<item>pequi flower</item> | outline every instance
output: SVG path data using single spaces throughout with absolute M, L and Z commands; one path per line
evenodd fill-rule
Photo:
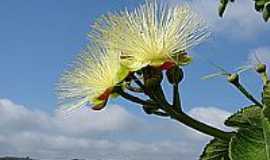
M 109 49 L 104 48 L 98 45 L 91 45 L 78 57 L 74 64 L 72 68 L 64 73 L 60 79 L 60 81 L 58 84 L 58 94 L 64 110 L 71 110 L 82 107 L 87 104 L 92 105 L 94 110 L 100 110 L 104 108 L 109 98 L 113 93 L 113 88 L 121 82 L 129 74 L 128 70 L 119 63 L 120 59 L 118 53 Z
M 205 21 L 200 16 L 193 12 L 190 7 L 186 5 L 179 6 L 171 6 L 164 4 L 157 0 L 153 0 L 151 1 L 146 1 L 146 4 L 140 6 L 132 12 L 127 11 L 114 14 L 110 14 L 101 18 L 92 26 L 93 30 L 89 34 L 90 37 L 97 42 L 103 43 L 110 48 L 118 50 L 121 52 L 121 63 L 123 64 L 133 71 L 139 70 L 147 65 L 160 67 L 167 69 L 174 65 L 184 65 L 191 62 L 191 58 L 186 52 L 194 46 L 199 44 L 209 36 L 209 33 Z

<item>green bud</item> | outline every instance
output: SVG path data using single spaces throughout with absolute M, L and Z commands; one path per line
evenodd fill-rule
M 163 79 L 163 76 L 162 71 L 158 68 L 153 67 L 149 66 L 143 69 L 143 73 L 144 85 L 147 91 L 147 94 L 150 98 L 155 99 L 160 99 L 158 100 L 163 101 L 165 98 L 162 87 L 161 88 L 161 83 Z
M 143 72 L 144 82 L 146 86 L 150 86 L 158 84 L 160 84 L 163 79 L 163 76 L 162 71 L 157 68 L 148 66 L 149 67 L 145 67 L 143 70 Z
M 169 82 L 169 83 L 173 84 L 177 84 L 181 82 L 184 76 L 183 70 L 177 66 L 175 66 L 173 67 L 168 70 L 167 69 L 166 75 Z
M 235 73 L 230 75 L 227 77 L 227 79 L 228 81 L 233 84 L 238 84 L 239 82 L 239 75 Z
M 270 17 L 270 2 L 266 2 L 268 3 L 265 3 L 263 10 L 263 17 L 266 23 L 269 19 Z
M 261 74 L 261 73 L 265 73 L 266 71 L 266 65 L 264 64 L 258 64 L 256 67 L 256 71 Z

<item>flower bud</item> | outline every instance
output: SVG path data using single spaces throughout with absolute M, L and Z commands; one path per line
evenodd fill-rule
M 148 66 L 149 67 L 145 67 L 143 70 L 144 84 L 145 82 L 146 87 L 148 86 L 150 87 L 157 84 L 160 84 L 163 79 L 163 76 L 162 71 L 157 68 Z
M 228 81 L 233 84 L 239 84 L 239 75 L 235 73 L 230 75 L 227 77 L 227 79 Z
M 173 67 L 168 70 L 167 69 L 166 75 L 169 82 L 169 83 L 173 84 L 177 84 L 181 82 L 184 76 L 183 70 L 177 66 L 175 66 Z
M 256 70 L 259 74 L 267 72 L 266 71 L 266 65 L 264 64 L 259 64 L 256 66 Z
M 165 98 L 162 87 L 161 88 L 161 83 L 163 79 L 163 75 L 162 71 L 158 68 L 153 67 L 149 66 L 143 69 L 143 71 L 144 85 L 147 91 L 147 93 L 146 93 L 150 98 L 155 99 L 159 99 L 161 101 L 165 100 Z

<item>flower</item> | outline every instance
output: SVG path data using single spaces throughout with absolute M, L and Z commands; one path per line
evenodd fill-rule
M 71 110 L 82 107 L 87 104 L 91 104 L 94 110 L 100 110 L 104 108 L 109 98 L 113 93 L 113 88 L 121 82 L 127 76 L 129 72 L 125 67 L 120 64 L 120 54 L 112 50 L 103 47 L 99 45 L 92 45 L 87 47 L 83 54 L 78 57 L 71 69 L 67 71 L 62 75 L 58 84 L 58 94 L 64 110 Z
M 99 43 L 103 43 L 110 48 L 118 50 L 121 52 L 121 63 L 133 71 L 139 70 L 147 65 L 168 68 L 173 64 L 180 65 L 184 65 L 190 63 L 191 57 L 187 55 L 187 51 L 207 38 L 209 34 L 206 23 L 200 16 L 193 12 L 189 6 L 185 5 L 170 6 L 162 3 L 157 0 L 148 1 L 136 9 L 132 12 L 126 11 L 105 16 L 101 18 L 92 26 L 93 30 L 88 35 L 95 41 Z

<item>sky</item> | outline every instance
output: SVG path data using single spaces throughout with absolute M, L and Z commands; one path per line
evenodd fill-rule
M 90 26 L 100 16 L 109 12 L 120 11 L 126 7 L 131 10 L 143 2 L 142 0 L 101 0 L 55 1 L 51 0 L 43 1 L 27 0 L 29 1 L 3 0 L 0 6 L 0 74 L 0 157 L 11 155 L 26 157 L 27 156 L 40 159 L 62 159 L 81 158 L 93 160 L 121 160 L 170 159 L 174 160 L 181 156 L 189 160 L 197 159 L 201 152 L 202 148 L 210 138 L 171 120 L 145 115 L 137 106 L 119 99 L 113 100 L 105 110 L 99 113 L 88 110 L 83 110 L 76 113 L 68 119 L 63 119 L 57 111 L 57 98 L 55 92 L 55 85 L 61 73 L 67 69 L 76 56 L 89 42 L 87 34 L 90 30 Z M 265 23 L 260 15 L 253 10 L 253 1 L 238 2 L 229 6 L 224 18 L 218 18 L 217 13 L 217 2 L 210 0 L 194 0 L 187 2 L 206 19 L 209 24 L 212 33 L 210 39 L 188 52 L 194 57 L 193 63 L 185 67 L 185 80 L 181 85 L 181 93 L 184 110 L 193 117 L 220 128 L 225 129 L 223 122 L 230 114 L 251 103 L 223 78 L 207 80 L 200 79 L 205 75 L 218 71 L 209 61 L 213 62 L 233 72 L 238 66 L 254 63 L 254 52 L 266 63 L 270 64 L 270 30 L 269 23 Z M 261 82 L 256 74 L 252 71 L 241 74 L 241 80 L 254 95 L 260 98 Z M 169 0 L 173 5 L 185 2 L 179 0 Z M 170 85 L 165 85 L 166 94 L 170 95 Z

